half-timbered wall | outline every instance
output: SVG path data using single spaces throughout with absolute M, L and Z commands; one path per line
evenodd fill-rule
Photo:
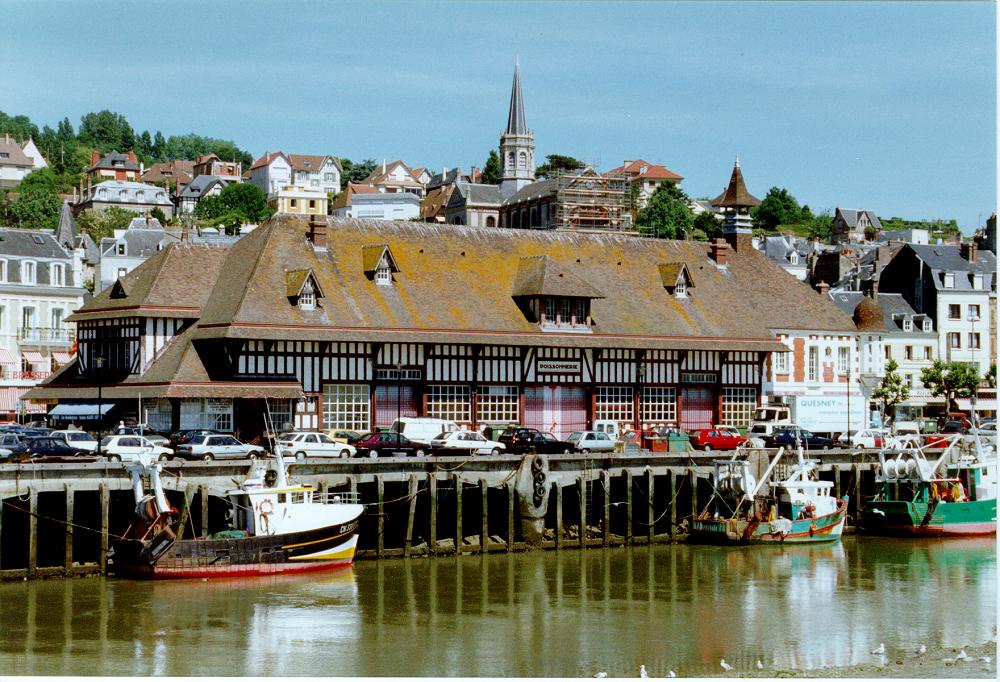
M 146 318 L 142 321 L 143 331 L 141 349 L 141 365 L 143 369 L 147 368 L 172 339 L 180 332 L 185 325 L 186 320 L 179 318 Z
M 82 321 L 78 325 L 78 354 L 81 372 L 87 374 L 91 373 L 96 366 L 95 358 L 104 358 L 102 372 L 107 374 L 136 373 L 140 370 L 140 318 L 136 317 Z

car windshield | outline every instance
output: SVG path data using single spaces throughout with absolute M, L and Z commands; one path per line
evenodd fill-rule
M 449 437 L 452 432 L 448 431 L 444 432 L 442 432 L 436 435 L 433 439 L 434 440 L 443 440 Z
M 100 442 L 101 445 L 104 446 L 108 445 L 111 441 L 112 440 L 112 436 L 105 436 Z
M 574 432 L 569 436 L 567 440 L 571 442 L 576 442 L 582 439 L 584 433 L 580 432 Z
M 87 441 L 92 440 L 89 434 L 84 433 L 80 432 L 65 433 L 66 440 L 71 441 Z

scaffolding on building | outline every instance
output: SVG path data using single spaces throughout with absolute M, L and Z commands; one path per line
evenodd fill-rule
M 591 172 L 589 173 L 559 173 L 553 178 L 555 186 L 554 216 L 551 224 L 555 229 L 635 232 L 631 213 L 628 207 L 629 187 L 628 177 L 622 174 L 604 176 Z

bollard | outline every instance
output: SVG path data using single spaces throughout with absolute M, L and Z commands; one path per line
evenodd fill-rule
M 507 551 L 508 553 L 513 551 L 515 539 L 514 513 L 515 499 L 514 482 L 510 479 L 506 484 L 508 502 L 507 507 Z
M 556 517 L 555 520 L 555 546 L 557 549 L 561 548 L 563 536 L 563 520 L 562 497 L 562 487 L 556 482 L 552 482 Z
M 456 472 L 453 477 L 455 488 L 456 503 L 455 548 L 455 554 L 460 556 L 463 539 L 462 520 L 462 509 L 463 485 L 459 475 Z
M 109 507 L 110 499 L 109 490 L 106 483 L 99 484 L 99 491 L 101 514 L 101 540 L 99 562 L 100 569 L 103 574 L 106 570 L 107 564 L 107 557 L 109 546 Z
M 64 568 L 67 575 L 71 572 L 73 564 L 74 544 L 74 517 L 75 495 L 73 488 L 70 484 L 65 484 L 65 547 Z
M 406 534 L 404 541 L 403 555 L 407 558 L 410 556 L 417 497 L 418 483 L 416 475 L 411 475 L 409 478 L 408 493 L 409 499 Z
M 586 501 L 587 496 L 586 492 L 585 483 L 583 477 L 578 477 L 577 482 L 579 494 L 578 496 L 579 506 L 579 545 L 582 549 L 586 547 L 587 539 L 586 514 Z
M 647 485 L 647 544 L 653 544 L 654 534 L 654 476 L 651 469 L 647 469 L 645 473 Z
M 377 526 L 376 558 L 382 558 L 384 553 L 384 540 L 385 520 L 384 497 L 384 482 L 381 475 L 375 475 L 376 491 L 378 515 Z
M 481 521 L 482 525 L 480 539 L 480 545 L 481 553 L 485 554 L 488 550 L 489 537 L 488 532 L 488 489 L 486 480 L 481 477 L 479 484 L 481 495 L 481 509 L 482 517 Z
M 602 485 L 603 495 L 603 507 L 602 536 L 602 546 L 606 547 L 609 545 L 610 523 L 610 485 L 608 471 L 600 471 L 600 480 Z
M 623 469 L 623 476 L 625 480 L 626 494 L 626 514 L 627 520 L 625 534 L 625 541 L 626 545 L 633 545 L 633 529 L 632 490 L 632 476 L 631 471 L 627 469 Z
M 438 508 L 437 485 L 437 479 L 435 474 L 431 473 L 428 476 L 429 506 L 429 523 L 430 527 L 429 554 L 436 554 L 437 536 L 437 516 Z
M 30 500 L 29 503 L 29 536 L 28 553 L 27 574 L 29 578 L 35 577 L 37 570 L 37 536 L 38 492 L 33 487 L 29 491 Z

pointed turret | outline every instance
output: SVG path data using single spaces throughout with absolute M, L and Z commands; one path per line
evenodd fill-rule
M 507 126 L 500 139 L 501 178 L 500 187 L 501 197 L 506 198 L 534 181 L 534 140 L 532 132 L 527 128 L 521 87 L 519 63 L 516 62 L 510 100 Z
M 76 248 L 77 227 L 68 201 L 64 201 L 62 207 L 55 232 L 54 237 L 58 243 L 68 249 L 72 249 Z
M 711 203 L 713 206 L 722 208 L 745 209 L 759 205 L 761 201 L 749 193 L 746 188 L 739 162 L 739 158 L 737 155 L 729 184 L 725 191 Z
M 760 204 L 760 200 L 748 192 L 746 188 L 739 162 L 737 155 L 730 181 L 724 192 L 711 202 L 713 206 L 725 209 L 725 217 L 723 227 L 723 235 L 727 242 L 738 252 L 752 247 L 752 220 L 749 209 Z

